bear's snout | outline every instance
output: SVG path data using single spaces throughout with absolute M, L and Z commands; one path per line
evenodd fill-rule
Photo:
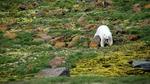
M 108 44 L 108 39 L 106 39 L 106 43 Z

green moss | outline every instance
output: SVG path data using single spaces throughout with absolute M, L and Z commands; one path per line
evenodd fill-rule
M 16 44 L 27 45 L 38 45 L 42 43 L 43 42 L 34 42 L 33 40 L 34 36 L 33 38 L 34 34 L 32 33 L 26 33 L 22 34 L 17 35 L 16 39 L 17 37 L 18 39 L 19 40 L 15 42 Z
M 6 56 L 0 55 L 0 64 L 2 64 L 11 63 L 16 61 L 18 60 L 9 56 Z

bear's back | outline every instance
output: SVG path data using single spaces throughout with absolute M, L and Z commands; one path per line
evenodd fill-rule
M 109 29 L 106 25 L 103 25 L 99 26 L 97 31 L 101 32 L 99 33 L 111 34 Z

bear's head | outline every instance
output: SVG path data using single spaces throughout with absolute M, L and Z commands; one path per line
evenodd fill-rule
M 110 43 L 110 40 L 111 36 L 110 38 L 111 35 L 104 34 L 105 43 L 108 44 Z

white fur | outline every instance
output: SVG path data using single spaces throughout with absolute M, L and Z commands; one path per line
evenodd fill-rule
M 100 43 L 101 47 L 104 47 L 105 43 L 107 43 L 110 47 L 113 43 L 113 41 L 112 34 L 109 29 L 106 25 L 101 25 L 103 26 L 99 26 L 94 36 L 94 37 L 98 35 L 99 36 L 101 40 Z M 106 38 L 107 40 L 108 38 L 108 42 L 106 42 Z

